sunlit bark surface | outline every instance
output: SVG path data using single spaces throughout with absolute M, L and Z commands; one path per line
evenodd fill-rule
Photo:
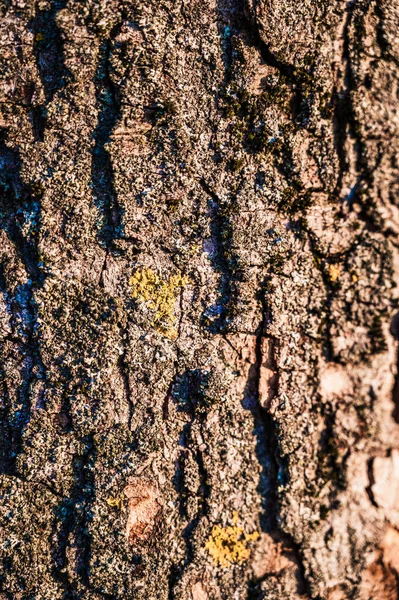
M 399 568 L 399 387 L 397 383 L 399 192 L 398 168 L 399 124 L 398 106 L 399 8 L 397 1 L 228 0 L 1 0 L 0 33 L 0 600 L 130 600 L 397 600 Z

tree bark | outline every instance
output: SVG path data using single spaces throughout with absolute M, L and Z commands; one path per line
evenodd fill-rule
M 399 119 L 398 108 L 399 4 L 385 0 L 324 1 L 242 0 L 135 0 L 1 0 L 0 47 L 0 397 L 0 599 L 96 599 L 195 600 L 354 599 L 393 600 L 399 597 L 399 388 L 397 383 L 399 182 L 398 177 Z

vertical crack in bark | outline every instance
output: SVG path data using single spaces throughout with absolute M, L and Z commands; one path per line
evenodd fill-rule
M 83 584 L 89 588 L 90 574 L 91 548 L 91 536 L 88 530 L 89 525 L 92 519 L 91 506 L 95 499 L 95 490 L 94 469 L 96 458 L 96 452 L 94 438 L 94 434 L 90 434 L 84 439 L 85 449 L 82 456 L 82 466 L 80 474 L 81 489 L 82 499 L 80 517 L 78 521 L 77 533 L 76 537 L 78 546 L 82 548 L 80 559 L 80 564 L 77 570 Z
M 100 288 L 104 289 L 104 274 L 107 269 L 107 262 L 109 254 L 107 249 L 105 252 L 104 260 L 101 268 L 100 273 L 98 280 L 98 284 Z
M 262 347 L 262 339 L 266 337 L 267 311 L 264 305 L 261 322 L 256 333 L 255 358 L 255 364 L 251 367 L 248 378 L 246 394 L 253 398 L 250 407 L 254 420 L 254 431 L 257 439 L 256 450 L 258 461 L 262 469 L 260 477 L 259 489 L 262 499 L 262 505 L 261 526 L 264 531 L 269 532 L 277 528 L 277 505 L 278 501 L 277 494 L 279 465 L 277 459 L 278 437 L 274 420 L 267 409 L 263 408 L 260 402 L 261 368 L 263 360 Z
M 348 172 L 350 167 L 349 158 L 345 148 L 348 136 L 353 130 L 350 124 L 352 117 L 351 91 L 352 81 L 352 72 L 349 41 L 349 31 L 352 19 L 353 11 L 353 4 L 347 4 L 342 36 L 343 38 L 342 63 L 344 66 L 343 81 L 344 89 L 339 91 L 335 85 L 333 91 L 333 98 L 335 103 L 333 117 L 333 126 L 335 141 L 335 146 L 338 158 L 339 170 L 335 191 L 336 195 L 341 195 L 344 175 Z M 352 194 L 356 194 L 359 181 L 356 184 L 352 189 Z
M 394 380 L 394 384 L 392 390 L 392 395 L 393 409 L 392 416 L 396 423 L 399 423 L 399 342 L 399 312 L 394 315 L 391 321 L 390 328 L 390 332 L 394 338 L 396 342 L 396 372 Z
M 25 268 L 29 280 L 16 286 L 14 296 L 8 288 L 3 269 L 0 284 L 10 314 L 14 337 L 17 338 L 24 360 L 21 374 L 23 382 L 19 391 L 21 402 L 21 408 L 14 412 L 10 426 L 12 431 L 11 440 L 8 449 L 2 450 L 9 456 L 5 459 L 10 473 L 16 473 L 16 460 L 22 448 L 22 437 L 30 418 L 32 406 L 34 385 L 38 381 L 41 385 L 39 396 L 35 399 L 36 407 L 42 404 L 46 380 L 46 371 L 42 360 L 36 331 L 37 327 L 37 310 L 34 295 L 36 290 L 42 286 L 44 281 L 44 274 L 41 269 L 37 245 L 37 237 L 40 224 L 40 198 L 30 191 L 21 177 L 22 167 L 19 152 L 7 146 L 5 142 L 5 132 L 1 130 L 0 141 L 0 157 L 5 173 L 0 182 L 0 203 L 3 215 L 1 226 L 5 231 L 10 241 L 14 245 L 15 251 Z M 8 418 L 11 414 L 11 405 L 8 411 Z
M 118 361 L 118 366 L 121 378 L 122 378 L 125 396 L 126 401 L 129 409 L 128 428 L 131 432 L 133 419 L 134 409 L 134 404 L 131 392 L 129 376 L 129 366 L 126 358 L 127 352 L 127 344 L 129 332 L 127 327 L 120 326 L 120 331 L 122 347 L 122 351 L 120 354 Z
M 206 417 L 206 390 L 208 374 L 201 371 L 186 371 L 180 380 L 181 389 L 176 389 L 174 395 L 181 403 L 180 410 L 190 413 L 190 420 L 182 429 L 179 443 L 183 448 L 178 461 L 174 481 L 175 488 L 179 495 L 179 511 L 182 519 L 190 518 L 187 503 L 187 497 L 192 492 L 186 487 L 185 478 L 185 456 L 190 452 L 198 469 L 199 487 L 196 494 L 198 505 L 197 512 L 189 521 L 182 533 L 186 549 L 186 556 L 181 563 L 172 565 L 169 578 L 169 600 L 175 600 L 175 588 L 182 579 L 184 573 L 195 558 L 194 546 L 192 540 L 202 518 L 207 514 L 209 509 L 208 500 L 210 493 L 207 470 L 204 463 L 203 454 L 193 437 L 193 426 L 197 423 L 202 438 L 203 424 Z
M 43 141 L 46 124 L 46 105 L 52 101 L 56 93 L 64 87 L 67 81 L 72 79 L 71 73 L 65 65 L 64 56 L 64 45 L 62 37 L 62 33 L 57 23 L 57 16 L 59 12 L 65 8 L 67 4 L 67 0 L 52 0 L 50 4 L 50 8 L 46 10 L 40 10 L 36 5 L 36 13 L 34 18 L 29 25 L 34 35 L 34 52 L 41 82 L 43 86 L 46 102 L 44 106 L 36 106 L 31 109 L 32 121 L 36 139 L 38 141 Z
M 12 469 L 12 439 L 11 414 L 11 401 L 7 383 L 7 376 L 5 370 L 0 363 L 0 393 L 1 395 L 0 402 L 0 473 L 3 474 L 10 473 Z M 4 288 L 0 283 L 2 291 Z
M 367 472 L 368 476 L 369 484 L 366 488 L 366 492 L 369 498 L 372 505 L 378 508 L 378 505 L 375 499 L 373 491 L 373 487 L 375 483 L 374 472 L 374 459 L 373 457 L 368 460 L 367 465 Z
M 364 34 L 362 28 L 363 24 L 360 14 L 355 14 L 356 0 L 352 0 L 346 7 L 346 18 L 343 31 L 343 48 L 342 61 L 345 66 L 344 79 L 344 88 L 341 94 L 337 99 L 334 113 L 336 145 L 340 168 L 335 193 L 341 197 L 344 175 L 352 170 L 355 175 L 356 179 L 345 199 L 351 204 L 357 202 L 361 209 L 358 215 L 370 231 L 380 230 L 372 214 L 372 206 L 370 202 L 364 201 L 363 197 L 364 193 L 373 181 L 373 174 L 374 168 L 370 166 L 366 153 L 366 149 L 361 130 L 356 114 L 353 95 L 356 91 L 358 84 L 355 79 L 352 54 L 356 51 L 357 47 L 361 47 L 361 35 Z M 351 165 L 351 158 L 346 149 L 350 137 L 355 155 L 355 164 Z M 365 16 L 370 9 L 371 2 L 368 2 L 361 6 Z M 357 36 L 356 40 L 351 40 L 351 29 L 353 25 L 356 30 Z
M 71 567 L 68 563 L 67 551 L 73 535 L 76 547 L 76 560 L 75 571 L 78 578 L 85 588 L 90 588 L 91 536 L 88 527 L 92 518 L 91 507 L 95 499 L 94 469 L 96 457 L 95 443 L 93 433 L 83 437 L 84 451 L 75 455 L 73 462 L 74 475 L 74 483 L 69 497 L 63 500 L 56 509 L 56 515 L 59 525 L 58 533 L 54 537 L 51 553 L 52 559 L 52 572 L 54 579 L 63 586 L 65 593 L 65 598 L 76 598 L 78 593 L 78 582 L 71 579 L 70 573 Z
M 381 55 L 382 59 L 387 60 L 393 60 L 397 66 L 399 61 L 393 57 L 389 51 L 390 49 L 390 45 L 386 37 L 385 32 L 385 17 L 383 3 L 379 0 L 374 1 L 374 13 L 378 20 L 377 29 L 377 42 L 381 50 Z
M 194 459 L 198 467 L 200 482 L 199 490 L 201 495 L 199 502 L 199 508 L 195 517 L 193 517 L 183 531 L 182 536 L 184 540 L 186 548 L 186 556 L 183 562 L 178 565 L 172 565 L 169 581 L 169 599 L 175 600 L 175 595 L 174 590 L 176 586 L 182 579 L 184 573 L 195 558 L 194 547 L 192 539 L 195 532 L 199 525 L 201 518 L 208 513 L 208 500 L 210 492 L 210 488 L 207 482 L 208 476 L 204 463 L 202 453 L 198 447 L 193 453 Z M 187 518 L 187 508 L 185 496 L 187 493 L 184 482 L 184 460 L 178 464 L 181 471 L 181 475 L 175 484 L 179 486 L 179 490 L 181 501 L 180 514 L 182 518 Z M 190 425 L 188 425 L 185 434 L 187 438 L 186 442 L 189 446 L 190 429 Z
M 305 220 L 302 220 L 301 225 L 308 238 L 310 249 L 316 261 L 316 264 L 321 276 L 326 294 L 325 301 L 325 309 L 326 313 L 325 320 L 325 333 L 324 352 L 326 361 L 332 361 L 334 356 L 333 342 L 331 330 L 333 325 L 332 304 L 334 296 L 334 290 L 331 284 L 331 280 L 328 271 L 327 272 L 326 256 L 320 252 L 316 238 L 312 231 L 306 224 Z
M 280 60 L 270 49 L 266 42 L 261 38 L 257 24 L 249 17 L 250 11 L 248 5 L 248 0 L 238 0 L 237 4 L 238 8 L 232 15 L 232 21 L 237 29 L 246 34 L 249 44 L 258 49 L 260 56 L 265 64 L 274 68 L 290 82 L 296 84 L 300 84 L 301 82 L 298 76 L 298 71 L 295 66 Z
M 392 391 L 392 400 L 394 407 L 392 412 L 392 416 L 396 423 L 399 423 L 399 348 L 397 351 L 397 356 L 396 367 L 397 371 L 395 376 L 394 385 Z
M 284 480 L 283 463 L 278 457 L 279 445 L 277 425 L 267 408 L 263 407 L 260 402 L 261 370 L 262 365 L 266 359 L 270 362 L 270 357 L 263 357 L 262 342 L 265 337 L 273 340 L 273 348 L 277 348 L 277 341 L 266 334 L 267 324 L 271 315 L 263 299 L 262 318 L 256 334 L 255 355 L 256 359 L 249 372 L 245 395 L 246 402 L 244 406 L 250 410 L 254 419 L 254 431 L 257 440 L 256 447 L 256 453 L 258 461 L 262 469 L 258 488 L 262 501 L 262 513 L 260 517 L 261 528 L 265 532 L 271 534 L 278 534 L 287 547 L 291 549 L 295 556 L 298 565 L 299 575 L 298 587 L 302 593 L 308 593 L 310 598 L 309 585 L 306 578 L 301 547 L 285 532 L 280 528 L 278 509 L 279 502 L 278 495 L 278 488 Z M 252 599 L 256 597 L 256 589 L 257 583 L 249 582 L 247 598 Z M 273 391 L 278 395 L 278 379 L 274 384 L 277 388 Z M 274 355 L 272 359 L 277 371 L 277 362 Z
M 244 37 L 246 44 L 257 49 L 264 64 L 276 69 L 290 86 L 292 91 L 292 98 L 291 102 L 292 118 L 295 123 L 298 120 L 302 122 L 301 114 L 304 107 L 305 91 L 307 76 L 305 72 L 288 63 L 281 60 L 271 51 L 269 46 L 261 37 L 257 24 L 251 15 L 251 11 L 248 0 L 236 0 L 228 5 L 228 14 L 226 14 L 226 9 L 223 5 L 222 0 L 219 0 L 219 12 L 222 17 L 229 22 L 233 34 Z M 233 51 L 230 34 L 224 41 L 225 71 L 225 77 L 227 83 L 231 77 L 231 73 L 233 61 Z
M 173 564 L 170 569 L 170 571 L 168 579 L 168 600 L 176 600 L 174 592 L 175 587 L 177 583 L 180 578 L 179 567 Z
M 119 93 L 112 79 L 111 70 L 111 59 L 113 42 L 121 26 L 120 24 L 113 28 L 109 38 L 103 41 L 100 48 L 100 54 L 95 81 L 96 87 L 96 96 L 99 107 L 98 120 L 97 126 L 94 132 L 94 146 L 92 156 L 92 169 L 91 174 L 93 191 L 95 203 L 101 215 L 98 235 L 100 242 L 108 249 L 112 249 L 113 241 L 123 236 L 122 210 L 118 202 L 117 195 L 114 184 L 114 173 L 111 156 L 107 146 L 110 141 L 112 132 L 120 115 L 120 100 Z
M 231 320 L 231 312 L 234 304 L 235 292 L 235 287 L 234 283 L 237 265 L 237 258 L 235 254 L 231 252 L 230 246 L 232 234 L 232 226 L 226 210 L 229 205 L 221 200 L 210 188 L 204 179 L 200 179 L 200 183 L 201 187 L 210 198 L 209 208 L 210 212 L 210 227 L 213 246 L 213 255 L 212 260 L 214 269 L 220 273 L 219 296 L 215 305 L 207 308 L 202 315 L 203 325 L 212 333 L 219 333 L 225 331 L 228 327 Z
M 342 457 L 338 450 L 336 435 L 336 422 L 335 407 L 332 403 L 324 402 L 321 406 L 321 413 L 324 419 L 324 430 L 321 432 L 319 444 L 317 472 L 317 479 L 324 481 L 333 481 L 334 483 L 329 492 L 328 496 L 329 506 L 333 506 L 340 492 L 346 488 L 347 484 L 347 461 L 352 451 L 349 446 Z

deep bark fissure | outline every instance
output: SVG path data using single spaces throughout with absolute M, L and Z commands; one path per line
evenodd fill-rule
M 37 334 L 37 310 L 34 294 L 44 283 L 45 275 L 40 266 L 37 244 L 38 231 L 40 227 L 40 198 L 34 196 L 23 180 L 21 174 L 22 166 L 19 151 L 8 147 L 4 140 L 4 132 L 2 132 L 0 143 L 0 154 L 3 164 L 9 168 L 0 184 L 1 202 L 4 219 L 1 225 L 14 247 L 17 256 L 23 264 L 29 278 L 26 282 L 16 287 L 14 295 L 9 291 L 3 269 L 0 283 L 4 300 L 8 308 L 11 321 L 12 335 L 20 347 L 25 362 L 21 368 L 22 384 L 18 392 L 21 398 L 22 408 L 13 416 L 11 443 L 5 451 L 9 474 L 16 473 L 16 462 L 22 448 L 23 434 L 29 422 L 32 408 L 32 389 L 35 381 L 40 381 L 45 389 L 46 381 L 46 370 L 42 360 Z M 25 223 L 30 229 L 27 234 L 22 233 Z M 36 403 L 41 404 L 42 398 L 36 398 Z M 44 389 L 39 393 L 43 397 Z
M 297 562 L 299 575 L 298 586 L 298 593 L 308 593 L 310 598 L 310 589 L 306 578 L 306 574 L 301 547 L 281 527 L 278 515 L 278 507 L 279 503 L 278 492 L 279 485 L 283 484 L 285 478 L 283 461 L 279 454 L 279 443 L 278 426 L 270 412 L 260 404 L 261 367 L 264 361 L 262 346 L 263 339 L 269 339 L 272 343 L 272 360 L 278 373 L 275 352 L 278 347 L 278 341 L 267 334 L 267 325 L 271 316 L 264 298 L 262 304 L 262 318 L 256 333 L 255 356 L 255 362 L 250 369 L 245 394 L 244 407 L 251 411 L 254 421 L 254 433 L 257 439 L 256 448 L 257 459 L 262 469 L 259 482 L 258 491 L 262 500 L 262 513 L 260 517 L 261 529 L 266 533 L 279 536 L 284 543 L 294 554 Z M 247 600 L 254 600 L 259 597 L 257 588 L 260 581 L 248 581 Z M 278 395 L 278 379 L 274 393 Z
M 324 419 L 324 429 L 320 436 L 317 473 L 319 479 L 326 481 L 331 480 L 334 484 L 329 493 L 329 506 L 333 507 L 340 491 L 344 490 L 347 485 L 347 480 L 346 465 L 352 449 L 347 448 L 345 453 L 341 457 L 339 445 L 339 441 L 336 437 L 335 407 L 329 403 L 322 405 L 322 415 Z
M 0 381 L 2 385 L 2 396 L 0 412 L 0 437 L 1 441 L 0 454 L 0 474 L 11 472 L 12 466 L 12 441 L 13 433 L 10 416 L 11 402 L 7 384 L 6 374 L 2 366 L 0 368 Z
M 375 483 L 374 470 L 373 472 L 374 466 L 374 458 L 370 458 L 367 463 L 367 472 L 368 476 L 369 484 L 366 488 L 366 493 L 367 493 L 370 500 L 371 504 L 377 508 L 378 508 L 378 505 L 375 499 L 373 491 L 373 487 Z
M 127 355 L 129 340 L 129 332 L 127 323 L 123 324 L 119 322 L 118 325 L 120 333 L 121 347 L 117 364 L 123 384 L 125 399 L 126 400 L 129 412 L 128 419 L 128 427 L 131 432 L 134 412 L 134 403 L 131 391 L 129 375 L 129 365 L 127 359 Z
M 318 246 L 317 240 L 313 233 L 303 221 L 301 224 L 308 238 L 310 249 L 315 259 L 317 267 L 321 275 L 326 294 L 324 307 L 325 309 L 324 345 L 324 350 L 326 361 L 331 361 L 335 360 L 332 335 L 331 331 L 333 323 L 332 307 L 332 303 L 335 293 L 328 271 L 328 258 L 321 253 Z
M 338 137 L 338 146 L 341 165 L 344 171 L 340 168 L 339 180 L 341 183 L 344 173 L 348 171 L 350 163 L 349 155 L 345 158 L 345 145 L 349 136 L 353 141 L 353 148 L 356 156 L 354 168 L 356 175 L 356 181 L 352 187 L 346 199 L 350 208 L 356 202 L 360 207 L 359 216 L 369 231 L 380 231 L 381 227 L 373 214 L 368 192 L 373 180 L 375 166 L 371 168 L 367 155 L 365 143 L 356 114 L 353 95 L 359 84 L 356 80 L 352 64 L 353 60 L 352 54 L 361 46 L 361 35 L 365 36 L 359 12 L 355 16 L 356 0 L 347 5 L 347 18 L 344 28 L 343 60 L 345 64 L 345 72 L 344 79 L 345 87 L 338 126 L 341 133 Z M 351 29 L 352 25 L 360 35 L 360 39 L 356 39 L 355 46 L 351 41 Z M 364 19 L 370 8 L 370 3 L 363 5 Z M 337 191 L 341 193 L 342 189 Z
M 36 7 L 36 14 L 30 26 L 35 36 L 34 40 L 34 51 L 41 80 L 44 90 L 47 103 L 51 102 L 54 96 L 65 84 L 71 75 L 65 64 L 64 55 L 64 44 L 61 30 L 57 23 L 57 16 L 59 12 L 65 8 L 67 4 L 67 0 L 52 0 L 50 4 L 50 9 L 46 10 L 41 10 Z
M 397 424 L 399 421 L 399 312 L 397 312 L 391 320 L 390 327 L 390 331 L 396 343 L 396 371 L 391 395 L 392 399 L 393 407 L 392 416 Z
M 179 389 L 175 390 L 175 401 L 182 401 L 182 410 L 190 415 L 189 421 L 183 428 L 180 435 L 179 443 L 182 447 L 175 473 L 175 488 L 179 495 L 179 511 L 181 516 L 185 521 L 189 517 L 186 498 L 190 492 L 185 483 L 185 454 L 190 452 L 198 469 L 200 483 L 197 492 L 198 509 L 196 515 L 191 518 L 181 534 L 185 543 L 186 557 L 178 564 L 172 565 L 169 580 L 169 600 L 175 600 L 175 589 L 189 566 L 193 561 L 195 557 L 193 537 L 202 519 L 209 511 L 208 500 L 211 490 L 208 481 L 208 474 L 204 463 L 203 454 L 192 435 L 193 424 L 198 424 L 201 437 L 203 432 L 203 424 L 206 418 L 206 390 L 208 374 L 187 371 L 182 378 L 182 399 L 180 396 Z
M 96 89 L 96 97 L 99 108 L 97 125 L 93 135 L 94 141 L 94 147 L 92 153 L 92 166 L 91 175 L 94 200 L 100 214 L 100 220 L 98 235 L 100 242 L 106 247 L 107 251 L 114 251 L 113 244 L 116 239 L 123 237 L 123 224 L 122 220 L 123 212 L 118 200 L 114 182 L 114 171 L 111 154 L 107 147 L 110 142 L 112 133 L 120 115 L 121 103 L 119 92 L 112 78 L 112 50 L 115 39 L 120 29 L 121 23 L 113 28 L 108 39 L 104 40 L 100 47 L 100 53 L 95 81 Z
M 43 142 L 47 122 L 46 113 L 46 107 L 53 99 L 56 94 L 65 86 L 67 82 L 72 80 L 72 75 L 65 65 L 64 54 L 64 43 L 61 30 L 57 23 L 57 14 L 67 6 L 67 0 L 52 0 L 48 10 L 40 10 L 37 6 L 35 16 L 29 25 L 34 35 L 34 54 L 46 101 L 44 105 L 39 105 L 31 107 L 31 118 L 36 141 Z
M 344 87 L 340 92 L 335 85 L 332 96 L 334 104 L 333 122 L 334 128 L 335 145 L 339 163 L 339 168 L 335 192 L 339 196 L 341 195 L 343 179 L 350 167 L 349 158 L 345 148 L 348 136 L 353 133 L 353 128 L 350 124 L 353 117 L 351 113 L 352 109 L 350 94 L 351 94 L 352 76 L 349 36 L 349 31 L 352 19 L 353 11 L 353 3 L 347 5 L 344 15 L 345 19 L 342 36 L 343 37 L 342 62 L 344 66 L 343 78 L 338 83 L 343 83 Z M 353 201 L 360 183 L 358 176 L 356 183 L 352 188 L 350 197 L 348 197 L 348 201 Z
M 231 221 L 227 213 L 227 207 L 230 206 L 229 201 L 224 201 L 216 194 L 211 189 L 204 179 L 199 182 L 202 188 L 211 200 L 209 204 L 210 222 L 210 230 L 213 247 L 213 252 L 212 263 L 215 270 L 220 274 L 218 294 L 218 298 L 215 305 L 207 308 L 203 314 L 203 325 L 212 333 L 219 333 L 224 331 L 228 328 L 231 317 L 230 313 L 234 303 L 235 289 L 234 281 L 237 264 L 237 260 L 235 255 L 230 249 L 232 233 L 232 226 Z M 234 203 L 231 198 L 230 203 Z
M 82 439 L 84 446 L 83 452 L 76 455 L 74 459 L 74 482 L 69 497 L 59 504 L 56 510 L 56 516 L 60 526 L 52 547 L 52 559 L 53 563 L 52 570 L 54 578 L 62 585 L 65 591 L 65 600 L 75 598 L 77 593 L 77 582 L 72 580 L 66 570 L 68 565 L 67 550 L 73 536 L 77 549 L 76 558 L 75 573 L 85 588 L 90 588 L 90 582 L 91 536 L 88 529 L 91 518 L 91 506 L 95 498 L 94 467 L 96 456 L 95 442 L 93 434 L 89 434 Z
M 231 71 L 233 64 L 233 56 L 231 40 L 233 35 L 243 36 L 247 44 L 257 49 L 264 64 L 269 66 L 277 70 L 281 78 L 285 80 L 290 86 L 292 92 L 291 105 L 292 119 L 295 124 L 300 125 L 306 117 L 301 113 L 304 109 L 305 91 L 309 77 L 306 70 L 302 70 L 278 58 L 276 54 L 271 51 L 269 46 L 261 37 L 258 26 L 251 15 L 251 10 L 247 0 L 235 0 L 229 7 L 228 19 L 232 30 L 229 36 L 225 37 L 224 43 L 226 59 L 225 64 L 225 72 L 226 82 L 231 76 Z M 219 8 L 222 15 L 226 12 L 223 9 Z M 220 0 L 220 6 L 222 6 L 222 0 Z
M 133 414 L 134 410 L 134 404 L 131 393 L 129 377 L 129 368 L 128 363 L 126 359 L 126 346 L 124 342 L 124 338 L 122 337 L 123 348 L 122 353 L 119 358 L 118 363 L 119 368 L 121 377 L 122 378 L 125 396 L 129 410 L 128 423 L 128 427 L 130 431 L 132 427 Z

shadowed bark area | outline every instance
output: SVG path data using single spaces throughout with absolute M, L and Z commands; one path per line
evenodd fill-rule
M 399 232 L 398 123 L 399 7 L 385 0 L 353 0 L 349 2 L 258 0 L 150 1 L 6 0 L 0 6 L 0 599 L 277 600 L 394 600 L 399 598 L 398 236 Z

